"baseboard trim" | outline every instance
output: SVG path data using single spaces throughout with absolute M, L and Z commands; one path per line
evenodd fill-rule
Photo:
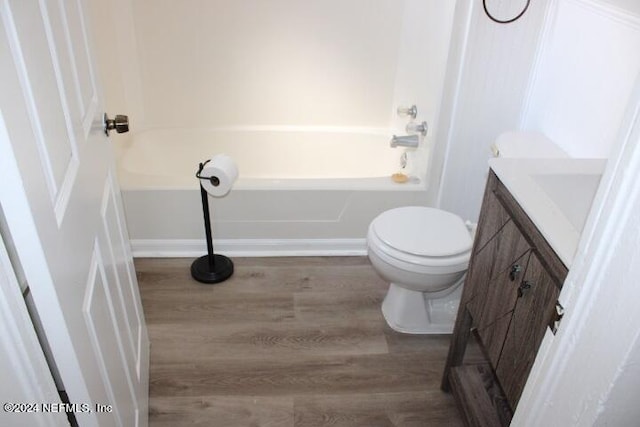
M 246 257 L 308 256 L 366 256 L 366 239 L 221 239 L 214 241 L 214 248 L 216 253 L 221 253 L 229 256 Z M 159 258 L 166 257 L 197 257 L 206 253 L 206 244 L 204 240 L 194 239 L 131 239 L 133 257 L 142 257 Z

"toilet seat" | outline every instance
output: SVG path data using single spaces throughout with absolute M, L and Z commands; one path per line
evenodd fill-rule
M 393 209 L 383 213 L 373 220 L 369 228 L 368 239 L 369 248 L 382 258 L 393 263 L 402 263 L 404 267 L 416 272 L 432 273 L 436 272 L 447 273 L 467 270 L 472 244 L 472 238 L 462 219 L 452 213 L 432 208 L 412 206 Z
M 462 219 L 455 214 L 434 208 L 415 206 L 409 206 L 392 209 L 382 213 L 372 221 L 371 225 L 375 233 L 387 246 L 412 255 L 431 257 L 441 257 L 454 256 L 470 250 L 472 243 L 469 232 Z

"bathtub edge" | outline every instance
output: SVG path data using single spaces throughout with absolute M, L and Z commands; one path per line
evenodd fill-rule
M 346 239 L 214 239 L 215 253 L 223 253 L 228 256 L 243 257 L 325 256 L 366 256 L 366 239 L 358 238 Z M 196 257 L 206 253 L 206 245 L 204 239 L 130 239 L 133 257 L 140 258 Z

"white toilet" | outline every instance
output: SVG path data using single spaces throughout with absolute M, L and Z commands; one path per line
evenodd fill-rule
M 391 328 L 399 332 L 415 334 L 452 333 L 463 284 L 469 261 L 473 242 L 472 233 L 461 218 L 454 214 L 434 208 L 410 206 L 388 210 L 377 217 L 370 224 L 367 237 L 368 256 L 376 271 L 391 284 L 382 305 L 383 315 Z
M 452 333 L 465 275 L 469 262 L 475 230 L 469 230 L 461 218 L 451 213 L 438 209 L 423 207 L 401 207 L 384 212 L 374 219 L 370 225 L 367 237 L 368 256 L 377 272 L 391 284 L 382 305 L 382 312 L 389 326 L 399 332 L 418 334 Z M 517 131 L 501 134 L 492 146 L 493 154 L 500 157 L 553 158 L 567 157 L 566 153 L 541 133 Z

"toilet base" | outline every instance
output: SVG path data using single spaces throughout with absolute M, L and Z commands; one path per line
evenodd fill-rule
M 388 325 L 394 330 L 402 333 L 413 334 L 449 334 L 453 332 L 454 325 L 463 286 L 456 284 L 456 289 L 445 297 L 431 299 L 427 298 L 423 292 L 413 291 L 391 283 L 382 305 L 382 313 Z

